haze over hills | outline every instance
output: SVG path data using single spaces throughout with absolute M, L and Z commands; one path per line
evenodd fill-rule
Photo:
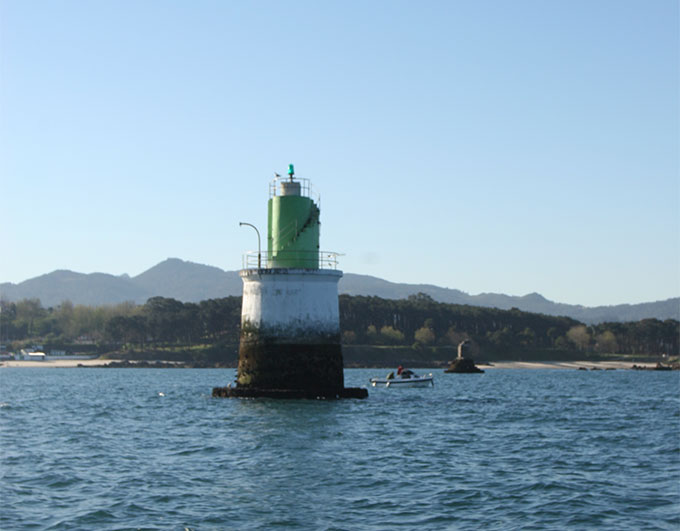
M 9 301 L 15 301 L 27 298 L 39 298 L 45 307 L 55 306 L 68 299 L 74 303 L 94 306 L 119 303 L 129 301 L 142 304 L 150 297 L 159 296 L 172 298 L 186 302 L 198 302 L 202 300 L 242 294 L 242 284 L 237 271 L 225 271 L 216 267 L 170 258 L 134 277 L 126 275 L 118 276 L 102 273 L 83 274 L 70 271 L 59 270 L 15 284 L 9 283 L 0 284 L 0 298 Z M 424 284 L 411 284 L 395 283 L 371 276 L 345 273 L 339 284 L 340 294 L 376 296 L 391 299 L 405 298 L 416 293 L 425 293 L 440 302 L 509 309 L 514 307 L 524 311 L 554 315 L 565 315 L 589 324 L 598 322 L 635 321 L 646 318 L 655 318 L 663 320 L 670 318 L 680 320 L 680 298 L 671 298 L 667 300 L 640 304 L 592 307 L 564 304 L 551 301 L 536 293 L 520 296 L 489 293 L 471 295 L 459 290 Z

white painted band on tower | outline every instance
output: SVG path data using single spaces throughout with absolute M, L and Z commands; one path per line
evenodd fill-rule
M 343 273 L 337 270 L 280 269 L 246 269 L 239 272 L 244 284 L 241 322 L 243 330 L 252 330 L 271 338 L 283 339 L 294 338 L 298 341 L 306 337 L 310 339 L 326 336 L 339 335 L 338 283 Z

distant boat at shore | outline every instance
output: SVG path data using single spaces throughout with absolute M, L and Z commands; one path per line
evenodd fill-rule
M 98 358 L 98 355 L 70 355 L 62 352 L 51 354 L 53 353 L 47 354 L 40 350 L 30 350 L 22 349 L 19 353 L 13 355 L 10 353 L 7 358 L 2 358 L 7 360 L 28 361 L 34 361 L 38 362 L 47 361 L 70 360 L 76 361 L 77 360 L 89 360 Z

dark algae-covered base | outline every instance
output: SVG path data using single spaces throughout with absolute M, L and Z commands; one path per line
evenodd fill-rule
M 258 340 L 242 340 L 239 351 L 239 362 L 236 386 L 219 387 L 213 388 L 212 396 L 230 398 L 252 398 L 315 399 L 366 398 L 369 392 L 363 388 L 344 388 L 342 351 L 339 342 L 314 343 L 286 342 L 280 340 L 259 338 Z
M 339 342 L 328 341 L 320 342 L 284 341 L 270 338 L 259 338 L 255 340 L 240 340 L 238 374 L 237 382 L 239 387 L 247 387 L 293 389 L 325 388 L 334 389 L 342 388 L 344 384 L 342 352 Z

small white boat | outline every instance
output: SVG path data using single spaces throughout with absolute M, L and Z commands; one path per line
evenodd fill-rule
M 374 387 L 382 386 L 387 387 L 423 387 L 434 386 L 434 379 L 432 373 L 430 373 L 426 376 L 420 376 L 414 373 L 413 371 L 406 369 L 395 377 L 394 373 L 390 373 L 384 378 L 374 378 L 370 379 L 370 383 Z

